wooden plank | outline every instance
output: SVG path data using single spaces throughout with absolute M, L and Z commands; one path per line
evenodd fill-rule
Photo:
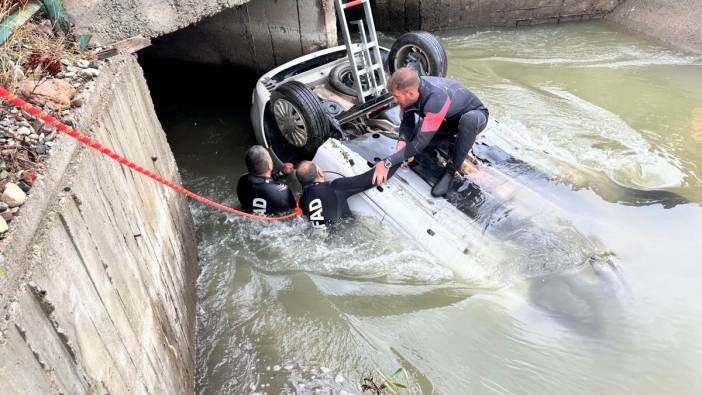
M 151 45 L 151 40 L 140 35 L 132 37 L 111 44 L 109 48 L 104 50 L 97 53 L 97 58 L 100 60 L 108 58 L 116 55 L 120 53 L 133 53 L 137 51 L 147 47 Z

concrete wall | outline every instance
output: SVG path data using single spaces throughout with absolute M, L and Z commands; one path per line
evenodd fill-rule
M 335 45 L 337 40 L 333 0 L 253 0 L 244 5 L 225 10 L 196 24 L 155 40 L 153 46 L 143 51 L 145 55 L 199 62 L 220 64 L 224 62 L 253 68 L 261 72 L 307 53 Z
M 608 17 L 609 21 L 635 32 L 644 34 L 655 38 L 681 49 L 696 53 L 702 54 L 702 28 L 699 23 L 702 16 L 702 0 L 627 0 Z
M 458 0 L 374 0 L 373 5 L 377 29 L 387 31 L 422 30 L 435 31 L 471 27 L 498 27 L 585 20 L 600 18 L 613 10 L 622 0 Z
M 4 394 L 75 393 L 192 393 L 194 388 L 195 284 L 197 261 L 193 222 L 185 198 L 64 137 L 55 149 L 46 172 L 34 186 L 30 198 L 12 224 L 10 236 L 0 243 L 8 273 L 0 282 L 0 392 Z M 94 93 L 82 109 L 80 129 L 93 131 L 97 140 L 153 171 L 177 182 L 179 178 L 175 162 L 155 113 L 140 67 L 132 57 L 113 58 L 110 65 L 102 68 Z
M 141 34 L 147 37 L 154 37 L 169 33 L 198 21 L 203 18 L 214 14 L 228 8 L 245 3 L 249 0 L 132 0 L 128 1 L 120 0 L 62 0 L 71 20 L 75 25 L 79 32 L 94 35 L 94 40 L 105 43 Z

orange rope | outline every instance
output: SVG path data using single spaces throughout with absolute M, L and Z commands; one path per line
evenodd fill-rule
M 98 151 L 123 165 L 140 173 L 186 196 L 194 199 L 209 206 L 241 216 L 254 219 L 271 221 L 278 220 L 283 220 L 299 216 L 302 212 L 299 206 L 294 209 L 292 213 L 281 216 L 265 216 L 252 214 L 220 204 L 188 190 L 179 185 L 175 184 L 119 155 L 111 150 L 72 128 L 60 122 L 56 119 L 38 108 L 24 101 L 4 88 L 0 86 L 0 97 L 9 103 L 21 109 L 36 118 L 41 120 L 85 145 Z

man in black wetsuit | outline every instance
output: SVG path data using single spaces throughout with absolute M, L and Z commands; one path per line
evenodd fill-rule
M 240 177 L 237 187 L 237 195 L 244 211 L 261 215 L 281 214 L 292 210 L 296 205 L 294 196 L 286 184 L 276 181 L 285 175 L 293 172 L 292 164 L 287 163 L 283 165 L 283 170 L 282 174 L 273 175 L 273 161 L 267 150 L 263 146 L 254 145 L 246 152 L 245 161 L 249 173 Z
M 488 110 L 476 96 L 458 82 L 444 78 L 427 76 L 419 77 L 413 69 L 401 68 L 395 71 L 388 82 L 388 89 L 401 108 L 402 118 L 399 132 L 400 136 L 395 153 L 375 166 L 375 182 L 383 183 L 388 166 L 407 161 L 412 161 L 414 156 L 428 148 L 448 143 L 452 155 L 446 166 L 446 171 L 432 189 L 432 196 L 444 196 L 448 191 L 455 171 L 460 169 L 477 136 L 487 126 Z M 419 115 L 419 122 L 415 123 L 415 114 Z
M 325 228 L 327 224 L 333 223 L 341 219 L 352 215 L 347 200 L 350 196 L 374 187 L 374 169 L 355 176 L 338 178 L 330 182 L 325 182 L 324 172 L 315 163 L 308 161 L 303 161 L 298 165 L 296 175 L 303 187 L 303 191 L 300 201 L 300 206 L 304 214 L 312 223 L 315 228 Z M 386 178 L 391 177 L 400 166 L 396 165 L 388 169 Z

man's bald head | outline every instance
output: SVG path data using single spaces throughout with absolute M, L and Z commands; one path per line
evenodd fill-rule
M 416 71 L 407 67 L 403 67 L 396 70 L 392 75 L 387 85 L 388 91 L 392 93 L 397 92 L 404 92 L 411 88 L 418 88 L 420 83 L 420 78 Z
M 318 167 L 315 163 L 306 160 L 299 163 L 297 168 L 296 175 L 299 182 L 304 185 L 317 181 L 320 172 Z

